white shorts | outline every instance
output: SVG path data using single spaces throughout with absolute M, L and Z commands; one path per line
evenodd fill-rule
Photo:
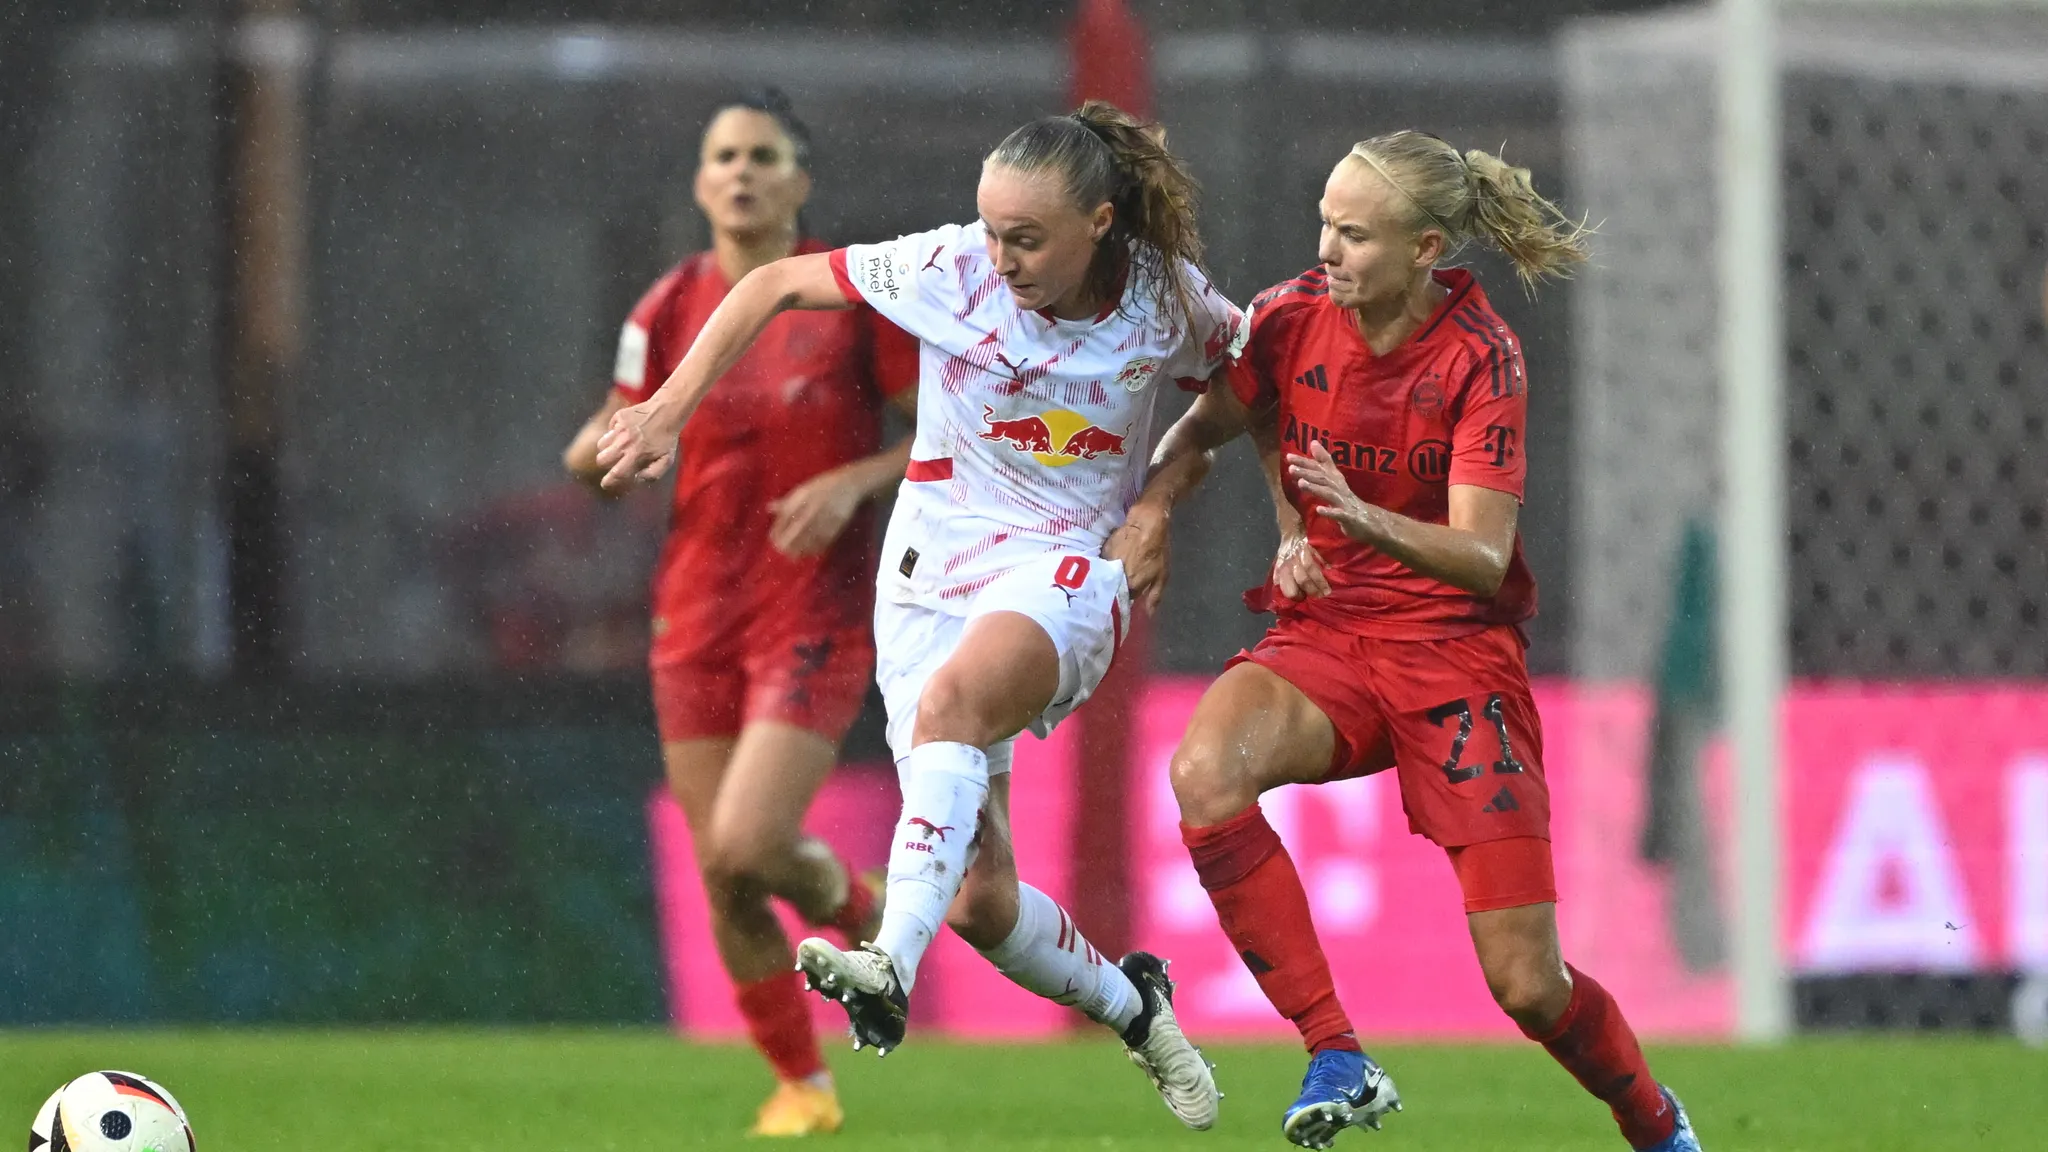
M 875 614 L 876 679 L 886 704 L 888 741 L 899 764 L 910 753 L 920 697 L 929 678 L 952 656 L 968 623 L 978 616 L 1003 611 L 1021 613 L 1036 622 L 1052 641 L 1058 653 L 1059 685 L 1049 706 L 1027 726 L 1041 738 L 1086 701 L 1099 686 L 1123 640 L 1129 622 L 1130 600 L 1123 564 L 1096 556 L 1050 553 L 1017 566 L 976 593 L 964 617 L 878 598 Z M 986 749 L 991 776 L 1010 771 L 1012 736 Z

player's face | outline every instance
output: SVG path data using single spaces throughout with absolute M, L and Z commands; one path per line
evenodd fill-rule
M 1399 190 L 1388 184 L 1367 164 L 1349 156 L 1329 176 L 1319 208 L 1321 227 L 1318 253 L 1327 275 L 1330 300 L 1341 307 L 1369 311 L 1396 303 L 1409 291 L 1418 272 L 1428 270 L 1440 245 L 1434 228 L 1418 236 L 1403 210 L 1406 206 Z
M 715 231 L 743 239 L 795 229 L 796 218 L 810 191 L 810 176 L 796 164 L 794 145 L 773 116 L 748 108 L 728 108 L 713 119 L 704 136 L 694 188 L 697 202 Z
M 1075 205 L 1055 176 L 1043 173 L 1022 173 L 1003 166 L 985 165 L 977 193 L 978 209 L 986 230 L 989 258 L 1021 309 L 1053 308 L 1060 315 L 1080 310 L 1078 299 L 1099 240 L 1113 219 L 1109 204 L 1101 204 L 1090 213 Z

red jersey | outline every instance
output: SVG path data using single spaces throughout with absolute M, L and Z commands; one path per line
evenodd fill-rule
M 868 627 L 871 614 L 875 541 L 871 516 L 856 516 L 832 547 L 815 556 L 793 560 L 769 545 L 770 503 L 814 476 L 878 451 L 883 400 L 917 384 L 918 344 L 867 309 L 840 311 L 793 311 L 778 315 L 705 399 L 682 432 L 670 526 L 653 583 L 654 663 L 702 652 L 751 633 Z M 613 387 L 629 403 L 643 402 L 666 381 L 730 286 L 711 252 L 687 259 L 654 284 L 636 305 L 622 331 Z M 825 252 L 825 246 L 805 240 L 798 253 Z
M 1249 406 L 1275 404 L 1282 451 L 1307 455 L 1310 442 L 1321 440 L 1360 499 L 1423 522 L 1447 524 L 1449 485 L 1473 485 L 1523 496 L 1526 377 L 1518 344 L 1469 271 L 1451 269 L 1434 274 L 1450 294 L 1409 340 L 1382 357 L 1374 354 L 1347 311 L 1329 301 L 1325 274 L 1319 266 L 1258 296 L 1252 305 L 1249 344 L 1232 369 L 1233 387 Z M 1333 522 L 1311 513 L 1291 479 L 1285 479 L 1286 494 L 1305 519 L 1309 539 L 1323 559 L 1332 594 L 1297 603 L 1284 601 L 1268 586 L 1266 598 L 1282 616 L 1299 615 L 1366 637 L 1406 640 L 1465 635 L 1499 624 L 1520 624 L 1536 612 L 1536 588 L 1517 537 L 1506 577 L 1494 597 L 1479 597 L 1417 572 L 1367 545 L 1350 540 Z

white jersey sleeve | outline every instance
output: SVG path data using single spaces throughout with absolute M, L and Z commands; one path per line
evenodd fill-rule
M 845 248 L 845 287 L 849 287 L 885 318 L 924 343 L 954 353 L 966 351 L 963 342 L 968 331 L 961 321 L 982 301 L 969 299 L 962 289 L 963 277 L 958 258 L 986 262 L 983 229 L 978 224 L 951 225 L 874 244 L 857 244 Z

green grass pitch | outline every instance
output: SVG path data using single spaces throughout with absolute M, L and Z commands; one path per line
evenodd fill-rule
M 124 1068 L 162 1080 L 189 1109 L 204 1152 L 489 1152 L 761 1146 L 741 1134 L 769 1083 L 757 1058 L 745 1048 L 686 1045 L 656 1031 L 0 1031 L 0 1116 L 16 1130 L 0 1142 L 21 1148 L 33 1110 L 64 1078 L 98 1068 Z M 1285 1149 L 1276 1121 L 1304 1066 L 1299 1051 L 1278 1047 L 1212 1046 L 1226 1096 L 1222 1123 L 1208 1134 L 1182 1131 L 1112 1042 L 985 1046 L 915 1042 L 884 1060 L 840 1050 L 831 1055 L 850 1118 L 844 1133 L 817 1143 L 834 1152 L 988 1149 Z M 1849 1039 L 1809 1040 L 1765 1051 L 1660 1046 L 1650 1053 L 1660 1076 L 1681 1091 L 1711 1152 L 1912 1152 L 2048 1149 L 2048 1053 L 1997 1040 Z M 1622 1147 L 1606 1115 L 1534 1046 L 1389 1046 L 1376 1051 L 1401 1085 L 1408 1108 L 1380 1134 L 1346 1132 L 1337 1146 L 1364 1152 L 1478 1152 L 1489 1149 L 1612 1152 Z

